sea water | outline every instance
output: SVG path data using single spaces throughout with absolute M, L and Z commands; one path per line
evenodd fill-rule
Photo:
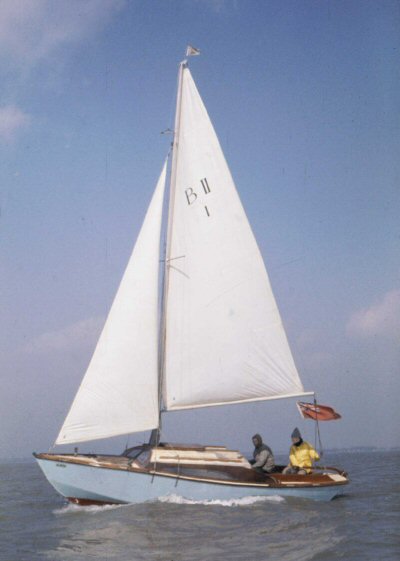
M 125 561 L 216 561 L 221 560 L 322 561 L 398 561 L 400 557 L 399 529 L 400 525 L 400 451 L 353 451 L 326 453 L 324 460 L 325 465 L 338 465 L 348 470 L 352 483 L 345 488 L 345 496 L 326 503 L 275 496 L 267 498 L 245 497 L 241 500 L 196 502 L 185 499 L 177 493 L 154 502 L 136 505 L 79 507 L 66 503 L 49 485 L 34 461 L 8 461 L 0 464 L 0 561 L 86 561 L 91 559 Z

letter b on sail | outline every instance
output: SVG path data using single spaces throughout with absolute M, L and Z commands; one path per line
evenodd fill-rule
M 189 206 L 193 204 L 196 200 L 197 199 L 197 195 L 192 188 L 186 188 L 185 191 L 186 198 Z

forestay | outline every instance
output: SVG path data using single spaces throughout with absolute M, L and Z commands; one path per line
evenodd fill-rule
M 60 444 L 98 439 L 133 432 L 151 429 L 158 426 L 159 409 L 158 396 L 158 283 L 160 238 L 163 198 L 166 174 L 166 163 L 161 174 L 135 246 L 90 364 L 56 442 Z
M 181 67 L 180 90 L 178 94 L 177 123 L 174 146 L 175 154 L 175 176 L 172 188 L 167 263 L 165 370 L 163 381 L 163 401 L 167 410 L 259 400 L 300 394 L 304 391 L 295 366 L 261 255 L 242 206 L 215 132 L 188 68 L 184 63 Z

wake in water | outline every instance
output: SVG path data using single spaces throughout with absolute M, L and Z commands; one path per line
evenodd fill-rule
M 122 504 L 96 505 L 82 506 L 70 503 L 69 503 L 61 508 L 54 510 L 52 514 L 59 515 L 73 514 L 80 513 L 84 513 L 95 514 L 106 511 L 119 509 L 130 506 L 132 505 L 127 504 Z
M 221 506 L 228 507 L 250 506 L 257 503 L 268 502 L 273 502 L 277 503 L 286 501 L 279 495 L 267 497 L 257 496 L 249 496 L 238 499 L 220 500 L 198 500 L 188 499 L 179 495 L 173 494 L 157 498 L 156 501 L 163 503 L 189 505 Z M 131 504 L 99 505 L 82 506 L 69 503 L 61 508 L 54 510 L 53 514 L 58 515 L 68 515 L 80 513 L 96 514 L 107 511 L 130 507 L 133 505 Z
M 187 499 L 181 496 L 173 494 L 158 498 L 158 501 L 165 503 L 178 504 L 187 504 L 194 505 L 196 504 L 210 506 L 216 506 L 214 505 L 229 507 L 250 506 L 256 503 L 265 502 L 283 502 L 286 500 L 279 495 L 266 497 L 260 496 L 249 496 L 238 499 L 222 500 L 197 500 Z

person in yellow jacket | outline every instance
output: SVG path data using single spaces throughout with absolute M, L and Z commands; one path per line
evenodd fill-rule
M 282 472 L 284 474 L 305 474 L 310 473 L 314 461 L 320 459 L 320 458 L 316 450 L 307 442 L 303 441 L 299 429 L 296 427 L 292 433 L 291 438 L 293 443 L 290 449 L 289 459 L 290 463 Z

